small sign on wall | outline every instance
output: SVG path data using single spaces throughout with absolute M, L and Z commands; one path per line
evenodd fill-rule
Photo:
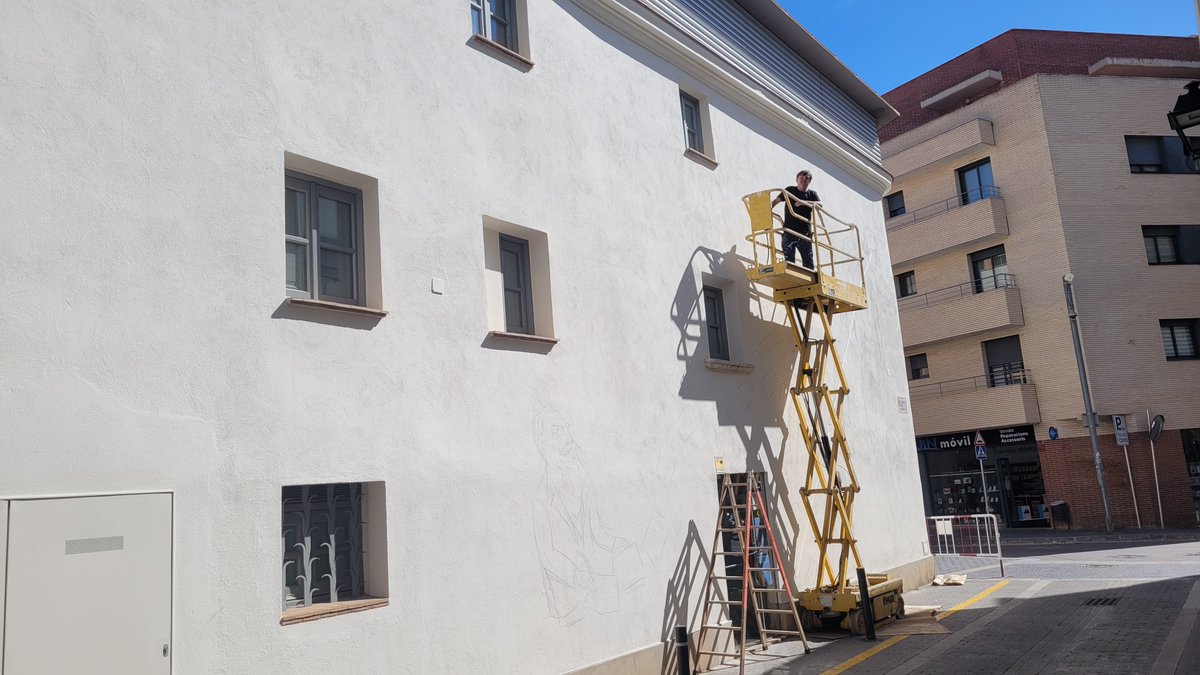
M 908 414 L 909 410 L 908 399 L 903 396 L 898 396 L 897 399 L 898 412 L 901 414 Z
M 714 456 L 714 465 L 715 469 L 718 474 L 722 474 L 726 472 L 724 460 L 724 456 Z

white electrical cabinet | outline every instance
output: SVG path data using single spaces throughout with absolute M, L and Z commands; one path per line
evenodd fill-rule
M 5 611 L 0 637 L 3 641 L 3 674 L 24 675 L 75 673 L 119 673 L 123 675 L 169 675 L 171 667 L 172 495 L 163 493 L 52 499 L 14 500 L 7 502 L 7 567 L 4 587 L 0 592 Z

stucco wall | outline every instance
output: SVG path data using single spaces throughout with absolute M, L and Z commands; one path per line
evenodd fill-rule
M 813 548 L 795 492 L 802 458 L 785 393 L 795 355 L 778 307 L 752 298 L 741 272 L 747 226 L 740 195 L 784 183 L 805 166 L 829 209 L 862 225 L 872 309 L 837 320 L 852 391 L 845 414 L 862 486 L 854 519 L 869 568 L 889 568 L 920 559 L 925 541 L 910 418 L 896 404 L 907 393 L 879 195 L 803 144 L 767 125 L 566 2 L 528 4 L 532 70 L 521 68 L 470 41 L 466 7 L 355 1 L 319 12 L 276 3 L 136 3 L 102 9 L 76 2 L 18 3 L 0 25 L 0 152 L 6 159 L 0 189 L 7 257 L 0 271 L 0 420 L 6 430 L 0 497 L 158 489 L 175 491 L 174 660 L 176 673 L 561 672 L 658 643 L 695 607 L 716 514 L 713 456 L 723 455 L 730 470 L 764 466 L 793 505 L 781 519 L 798 556 L 798 586 L 811 584 Z M 387 482 L 390 607 L 292 626 L 279 626 L 280 485 L 361 480 Z M 374 177 L 379 185 L 381 321 L 284 306 L 282 189 L 285 151 Z M 485 215 L 547 233 L 556 344 L 548 353 L 488 347 L 483 222 Z M 727 279 L 739 358 L 757 365 L 751 376 L 706 370 L 697 302 L 705 275 Z M 681 82 L 710 96 L 716 170 L 683 156 L 677 91 Z M 434 277 L 446 281 L 443 295 L 429 292 Z

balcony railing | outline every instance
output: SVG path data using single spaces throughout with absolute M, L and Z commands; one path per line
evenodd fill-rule
M 963 392 L 973 391 L 1002 386 L 1017 384 L 1032 384 L 1030 371 L 1024 368 L 1020 362 L 1011 364 L 1000 364 L 989 368 L 989 374 L 935 383 L 923 384 L 910 386 L 910 398 L 915 399 L 928 398 Z
M 898 229 L 921 221 L 951 210 L 985 199 L 1002 199 L 999 190 L 996 186 L 987 185 L 964 192 L 950 198 L 895 217 L 887 219 L 885 225 L 888 230 Z
M 999 273 L 951 287 L 940 289 L 923 294 L 903 297 L 898 300 L 898 307 L 902 311 L 928 307 L 956 300 L 987 291 L 1005 288 L 1016 288 L 1015 274 Z

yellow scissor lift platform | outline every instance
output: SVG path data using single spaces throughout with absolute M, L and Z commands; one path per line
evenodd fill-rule
M 818 550 L 817 583 L 797 595 L 797 602 L 802 608 L 800 619 L 806 630 L 817 630 L 830 620 L 859 635 L 867 631 L 856 584 L 850 578 L 850 560 L 858 571 L 863 567 L 852 532 L 854 496 L 860 491 L 842 418 L 843 404 L 849 390 L 831 327 L 834 314 L 867 309 L 867 300 L 858 227 L 828 214 L 819 203 L 799 202 L 781 190 L 765 190 L 742 197 L 751 219 L 751 234 L 746 238 L 753 246 L 753 264 L 746 272 L 750 281 L 771 288 L 773 300 L 785 307 L 801 363 L 795 384 L 789 391 L 798 416 L 807 459 L 804 487 L 799 490 Z M 814 270 L 786 261 L 780 246 L 784 232 L 783 219 L 773 212 L 773 201 L 781 196 L 792 216 L 809 221 L 811 235 L 785 230 L 789 234 L 812 243 Z M 866 576 L 876 624 L 903 616 L 902 581 L 873 574 Z M 811 207 L 811 217 L 805 219 L 796 209 L 801 205 Z

